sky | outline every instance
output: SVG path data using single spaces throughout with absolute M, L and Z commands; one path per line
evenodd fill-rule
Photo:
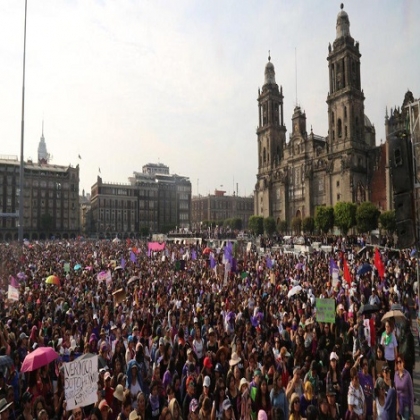
M 258 88 L 262 87 L 269 49 L 276 73 L 276 82 L 283 87 L 285 121 L 289 136 L 293 111 L 297 103 L 306 111 L 308 132 L 311 126 L 315 134 L 327 136 L 328 46 L 336 37 L 336 19 L 341 2 L 329 0 L 175 0 L 28 0 L 27 17 L 24 137 L 24 159 L 37 160 L 37 151 L 43 124 L 46 144 L 53 164 L 80 166 L 80 191 L 89 192 L 100 174 L 104 182 L 128 183 L 128 178 L 145 164 L 159 162 L 169 166 L 170 172 L 189 177 L 194 195 L 206 195 L 220 189 L 243 196 L 252 194 L 256 182 L 257 160 Z M 360 43 L 362 85 L 365 96 L 365 113 L 375 126 L 377 144 L 384 140 L 385 109 L 401 105 L 407 88 L 420 98 L 420 2 L 416 0 L 352 0 L 344 3 L 344 9 L 349 15 L 351 36 Z M 0 6 L 0 155 L 20 156 L 24 15 L 24 0 L 1 0 Z

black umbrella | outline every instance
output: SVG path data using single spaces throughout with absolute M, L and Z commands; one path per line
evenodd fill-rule
M 367 315 L 375 313 L 379 311 L 380 309 L 377 305 L 367 304 L 364 305 L 363 304 L 359 310 L 359 314 L 363 315 Z

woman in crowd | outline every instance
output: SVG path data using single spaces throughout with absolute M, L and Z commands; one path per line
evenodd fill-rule
M 388 365 L 391 371 L 391 378 L 394 378 L 395 368 L 395 362 L 397 354 L 398 344 L 393 330 L 393 326 L 388 319 L 385 323 L 385 330 L 381 336 L 380 343 L 384 349 L 384 355 Z
M 317 399 L 315 395 L 314 394 L 313 387 L 310 381 L 309 380 L 305 382 L 304 386 L 304 390 L 303 394 L 300 398 L 300 412 L 303 418 L 304 417 L 305 417 L 306 410 L 309 405 L 312 405 L 317 406 Z
M 271 405 L 273 409 L 277 408 L 281 409 L 284 415 L 284 418 L 288 419 L 288 403 L 284 387 L 283 386 L 281 373 L 277 370 L 274 374 L 273 383 L 273 387 L 270 392 L 270 399 Z M 273 420 L 274 420 L 274 414 L 273 416 Z
M 397 369 L 395 374 L 394 381 L 397 397 L 398 414 L 405 419 L 414 419 L 414 396 L 413 385 L 411 377 L 409 373 L 404 366 L 404 358 L 400 353 L 396 357 L 396 361 Z
M 289 420 L 301 420 L 306 417 L 301 416 L 300 404 L 300 400 L 299 396 L 295 393 L 293 393 L 290 400 L 289 415 Z
M 361 418 L 366 415 L 366 404 L 364 394 L 362 389 L 359 383 L 359 377 L 356 366 L 350 369 L 350 375 L 351 381 L 350 386 L 348 392 L 348 410 L 350 418 L 354 418 L 353 413 L 357 416 L 359 416 L 355 418 Z

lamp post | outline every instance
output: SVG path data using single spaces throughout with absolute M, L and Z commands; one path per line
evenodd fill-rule
M 25 93 L 25 75 L 26 53 L 26 31 L 27 9 L 27 0 L 25 0 L 25 7 L 24 30 L 24 37 L 23 60 L 23 71 L 22 94 L 22 99 L 21 122 L 21 139 L 20 158 L 19 191 L 19 217 L 18 238 L 19 242 L 23 243 L 23 224 L 24 218 L 23 211 L 24 207 L 23 203 L 24 193 L 23 195 L 24 183 L 24 115 Z

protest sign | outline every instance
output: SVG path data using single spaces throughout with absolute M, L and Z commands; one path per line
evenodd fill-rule
M 98 387 L 97 383 L 98 379 L 98 355 L 88 353 L 71 362 L 63 364 L 64 374 L 64 387 L 67 410 L 71 410 L 77 407 L 82 407 L 93 404 L 97 401 L 97 391 Z
M 64 271 L 66 274 L 70 272 L 70 263 L 66 262 L 63 267 L 64 269 Z
M 101 282 L 105 281 L 108 286 L 112 281 L 112 275 L 110 270 L 106 271 L 102 271 L 97 274 L 97 279 L 100 283 Z
M 11 285 L 9 285 L 8 288 L 8 299 L 12 301 L 18 301 L 19 299 L 19 290 Z
M 316 298 L 316 319 L 318 322 L 335 323 L 335 300 L 333 299 L 324 299 Z

